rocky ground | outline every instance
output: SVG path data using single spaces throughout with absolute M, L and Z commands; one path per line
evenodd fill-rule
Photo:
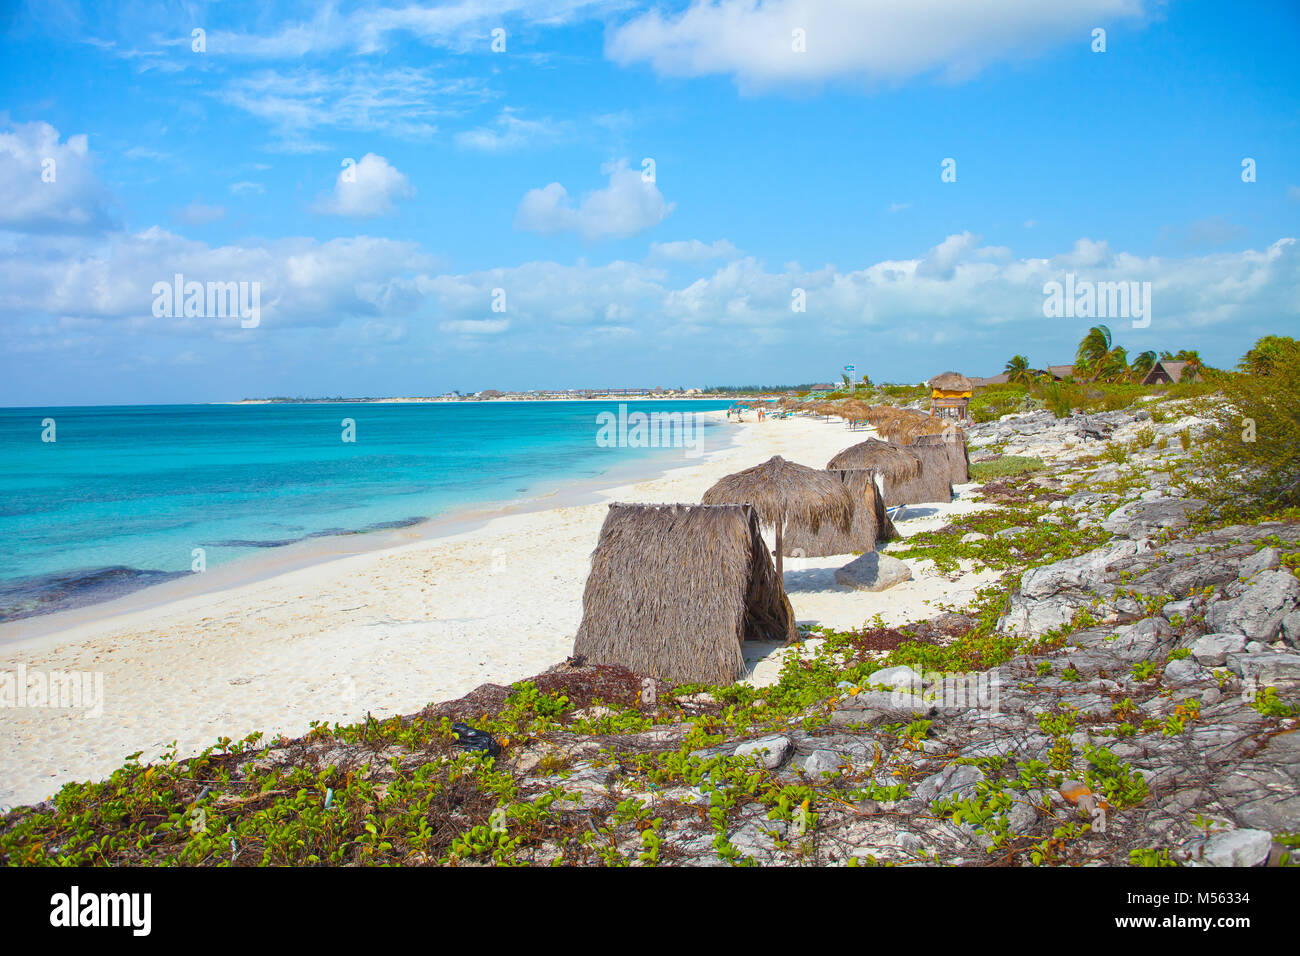
M 1061 419 L 1037 412 L 973 427 L 969 433 L 972 462 L 1040 458 L 1044 468 L 985 483 L 987 509 L 889 548 L 900 558 L 933 561 L 954 577 L 996 567 L 1006 574 L 974 604 L 907 627 L 814 632 L 788 655 L 781 681 L 770 687 L 674 688 L 618 670 L 572 660 L 511 689 L 492 685 L 409 718 L 241 747 L 173 769 L 166 798 L 179 818 L 201 811 L 222 822 L 216 833 L 148 837 L 126 830 L 116 862 L 143 862 L 163 856 L 196 863 L 311 862 L 850 865 L 1288 865 L 1300 838 L 1300 580 L 1300 521 L 1217 527 L 1198 521 L 1205 504 L 1189 493 L 1189 453 L 1205 420 L 1168 406 Z M 62 818 L 104 797 L 89 786 L 66 801 L 14 813 L 0 827 L 0 860 L 77 860 L 78 838 Z M 303 825 L 359 833 L 356 839 L 293 844 L 268 822 L 291 794 Z M 451 732 L 451 721 L 466 721 L 493 735 L 494 755 L 470 751 Z M 129 768 L 107 786 L 136 785 L 147 770 Z

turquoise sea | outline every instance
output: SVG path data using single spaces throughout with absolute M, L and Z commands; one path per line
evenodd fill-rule
M 208 568 L 310 537 L 389 528 L 550 492 L 647 459 L 661 458 L 665 465 L 685 460 L 681 448 L 608 447 L 597 442 L 600 412 L 619 412 L 617 402 L 455 402 L 415 404 L 340 403 L 0 409 L 0 621 L 109 599 L 192 570 L 194 549 L 202 548 Z M 627 412 L 695 412 L 726 408 L 726 401 L 629 402 Z M 724 423 L 699 422 L 705 451 L 726 441 Z M 344 441 L 344 418 L 355 421 L 355 442 Z

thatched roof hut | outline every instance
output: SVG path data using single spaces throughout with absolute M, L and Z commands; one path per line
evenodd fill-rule
M 936 376 L 928 383 L 932 389 L 930 413 L 950 418 L 963 419 L 968 417 L 969 402 L 973 394 L 974 384 L 971 379 L 958 373 L 949 371 Z
M 906 446 L 906 451 L 917 456 L 922 463 L 921 477 L 895 492 L 901 497 L 907 497 L 913 500 L 898 503 L 916 503 L 951 502 L 953 493 L 951 475 L 953 470 L 947 447 L 942 444 L 913 444 Z
M 948 391 L 969 391 L 974 387 L 971 379 L 954 371 L 947 371 L 936 376 L 927 383 L 930 388 Z
M 788 640 L 796 635 L 794 615 L 760 533 L 757 511 L 747 505 L 652 505 L 612 504 L 602 528 L 583 596 L 583 616 L 573 651 L 592 663 L 619 665 L 638 673 L 677 683 L 730 683 L 746 675 L 741 645 L 744 640 Z
M 880 542 L 896 537 L 897 533 L 885 510 L 884 500 L 875 483 L 875 471 L 868 469 L 838 469 L 827 472 L 840 480 L 849 491 L 853 505 L 853 514 L 848 531 L 844 532 L 834 523 L 824 523 L 815 531 L 798 524 L 788 524 L 785 534 L 783 555 L 795 557 L 817 557 L 874 551 Z
M 816 534 L 823 523 L 835 525 L 844 533 L 849 533 L 854 507 L 849 493 L 843 483 L 825 471 L 821 471 L 774 456 L 766 462 L 723 478 L 705 492 L 701 500 L 706 504 L 752 504 L 763 523 L 776 528 L 777 575 L 783 574 L 783 534 L 787 525 L 799 525 Z
M 828 469 L 856 468 L 875 469 L 883 479 L 885 506 L 891 506 L 951 500 L 951 485 L 948 478 L 949 469 L 945 458 L 942 467 L 938 467 L 933 456 L 928 456 L 930 462 L 928 470 L 922 455 L 911 449 L 876 439 L 868 439 L 837 454 L 828 464 Z
M 949 476 L 951 484 L 963 484 L 970 481 L 969 468 L 969 457 L 965 433 L 955 428 L 950 431 L 918 435 L 907 446 L 912 449 L 929 445 L 943 447 L 948 457 L 949 465 Z

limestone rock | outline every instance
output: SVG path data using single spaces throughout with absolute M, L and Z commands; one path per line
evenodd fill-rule
M 762 766 L 769 770 L 777 769 L 783 764 L 792 752 L 794 745 L 789 737 L 782 735 L 772 735 L 743 743 L 735 749 L 735 755 L 742 757 L 757 755 Z
M 911 569 L 901 560 L 876 552 L 868 552 L 836 571 L 834 576 L 837 584 L 857 590 L 874 591 L 882 591 L 908 580 L 912 577 Z
M 1221 666 L 1225 664 L 1229 653 L 1239 653 L 1245 650 L 1246 640 L 1245 636 L 1234 634 L 1212 633 L 1200 637 L 1190 645 L 1191 655 L 1202 665 L 1208 667 Z
M 1265 570 L 1256 574 L 1239 597 L 1214 603 L 1207 612 L 1206 623 L 1216 631 L 1243 634 L 1249 639 L 1270 642 L 1279 637 L 1284 619 L 1300 606 L 1300 582 L 1289 571 Z
M 1192 860 L 1215 867 L 1250 867 L 1260 865 L 1268 859 L 1272 844 L 1272 836 L 1269 831 L 1254 829 L 1240 829 L 1216 834 L 1192 845 Z
M 1130 538 L 1148 537 L 1163 529 L 1179 529 L 1187 527 L 1190 523 L 1188 515 L 1204 507 L 1206 502 L 1200 499 L 1175 498 L 1162 498 L 1157 500 L 1131 502 L 1110 513 L 1102 525 L 1104 529 L 1118 536 Z

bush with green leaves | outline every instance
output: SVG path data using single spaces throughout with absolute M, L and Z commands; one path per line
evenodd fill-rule
M 1300 506 L 1300 342 L 1274 336 L 1266 358 L 1253 363 L 1261 370 L 1251 373 L 1252 361 L 1243 359 L 1242 372 L 1220 376 L 1225 402 L 1210 410 L 1214 425 L 1200 438 L 1197 458 L 1203 478 L 1195 492 L 1209 501 L 1211 513 L 1226 518 L 1247 518 L 1284 508 Z

